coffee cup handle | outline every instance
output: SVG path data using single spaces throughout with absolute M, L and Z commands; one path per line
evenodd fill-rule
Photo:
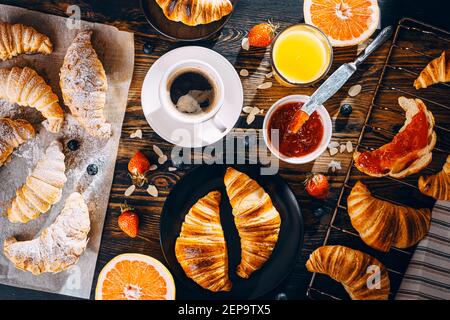
M 220 118 L 218 114 L 216 114 L 213 118 L 213 123 L 216 128 L 222 133 L 226 131 L 227 130 L 227 126 L 225 125 L 223 120 Z

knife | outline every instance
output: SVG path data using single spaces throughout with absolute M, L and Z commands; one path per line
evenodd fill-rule
M 374 52 L 378 48 L 388 39 L 391 37 L 393 30 L 392 26 L 388 26 L 382 30 L 374 40 L 369 44 L 361 55 L 359 55 L 355 61 L 342 65 L 318 88 L 307 102 L 296 113 L 288 128 L 289 132 L 294 134 L 298 132 L 303 125 L 309 118 L 311 114 L 315 111 L 317 107 L 321 105 L 335 94 L 347 81 L 357 69 L 359 65 L 366 60 L 368 56 Z

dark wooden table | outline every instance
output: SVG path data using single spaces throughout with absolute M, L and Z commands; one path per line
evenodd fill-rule
M 148 254 L 164 262 L 159 242 L 159 218 L 164 201 L 173 186 L 193 166 L 187 166 L 175 172 L 168 172 L 169 162 L 150 175 L 149 179 L 160 191 L 159 197 L 153 199 L 143 190 L 136 191 L 127 201 L 141 213 L 140 233 L 136 239 L 130 239 L 117 228 L 117 220 L 120 210 L 119 206 L 124 200 L 124 191 L 131 184 L 127 174 L 127 162 L 138 149 L 149 155 L 152 161 L 157 161 L 151 148 L 155 143 L 168 155 L 173 146 L 163 140 L 148 126 L 141 109 L 140 92 L 143 80 L 148 69 L 161 55 L 183 44 L 168 41 L 156 33 L 147 23 L 140 9 L 139 0 L 89 1 L 25 1 L 19 0 L 2 2 L 48 13 L 64 16 L 68 5 L 75 4 L 81 6 L 82 19 L 114 25 L 120 29 L 135 33 L 135 65 L 134 74 L 128 98 L 128 103 L 111 194 L 96 271 L 96 275 L 111 258 L 121 253 L 134 252 Z M 322 244 L 331 214 L 334 209 L 350 160 L 350 154 L 344 153 L 331 158 L 327 151 L 314 164 L 296 165 L 281 163 L 280 173 L 292 188 L 302 209 L 305 221 L 305 233 L 303 249 L 299 253 L 294 270 L 279 287 L 263 298 L 272 299 L 280 292 L 286 293 L 288 299 L 303 299 L 311 276 L 306 270 L 304 264 L 310 252 Z M 296 0 L 240 0 L 230 21 L 215 39 L 197 44 L 213 49 L 226 57 L 239 70 L 244 67 L 250 71 L 250 76 L 242 79 L 245 95 L 244 105 L 256 106 L 265 111 L 278 99 L 290 94 L 311 94 L 316 87 L 294 89 L 282 87 L 274 82 L 274 87 L 268 90 L 256 90 L 257 85 L 265 80 L 265 74 L 270 71 L 269 55 L 268 50 L 259 49 L 248 51 L 241 51 L 241 40 L 252 25 L 270 18 L 284 26 L 303 21 L 302 1 Z M 334 122 L 333 140 L 341 142 L 351 141 L 355 143 L 358 138 L 389 47 L 387 43 L 370 57 L 344 88 L 325 104 Z M 427 7 L 404 0 L 379 0 L 382 13 L 382 25 L 395 24 L 402 16 L 411 16 L 448 28 L 447 16 L 443 13 L 442 1 L 427 1 Z M 314 200 L 305 193 L 303 184 L 306 174 L 311 171 L 324 173 L 329 177 L 332 188 L 331 196 L 325 201 Z M 0 286 L 0 299 L 58 299 L 66 297 L 29 290 Z M 355 58 L 356 48 L 335 48 L 332 72 L 338 66 Z M 261 129 L 263 116 L 258 116 L 255 122 L 248 127 L 243 113 L 232 134 L 239 137 L 245 128 Z M 339 115 L 339 107 L 343 102 L 352 104 L 354 112 L 348 118 Z M 347 93 L 348 88 L 355 84 L 362 84 L 363 90 L 356 98 L 350 98 Z M 342 170 L 332 174 L 328 169 L 328 164 L 332 159 L 342 161 Z M 137 129 L 143 129 L 143 139 L 130 139 L 129 135 Z M 143 46 L 147 41 L 155 47 L 151 54 L 143 53 Z M 326 214 L 319 219 L 313 214 L 316 208 L 323 208 Z M 193 298 L 180 287 L 177 291 L 179 298 Z M 92 283 L 94 289 L 97 280 Z

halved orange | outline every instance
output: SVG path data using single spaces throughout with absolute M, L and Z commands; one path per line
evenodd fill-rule
M 122 254 L 112 259 L 100 272 L 97 284 L 95 298 L 97 300 L 175 300 L 175 284 L 172 276 L 166 267 L 160 262 L 152 257 L 140 254 Z
M 332 45 L 337 47 L 342 46 L 350 46 L 360 44 L 369 38 L 374 32 L 379 24 L 380 16 L 380 12 L 377 0 L 304 0 L 304 14 L 305 22 L 315 26 L 322 30 L 328 37 Z

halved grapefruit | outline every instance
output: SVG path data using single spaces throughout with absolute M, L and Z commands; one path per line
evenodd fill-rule
M 305 22 L 315 26 L 322 30 L 328 37 L 332 45 L 336 47 L 357 45 L 368 39 L 374 32 L 379 24 L 380 16 L 380 12 L 377 0 L 304 0 L 304 14 Z
M 175 284 L 172 276 L 166 267 L 160 262 L 152 257 L 140 254 L 122 254 L 112 259 L 100 272 L 97 284 L 95 298 L 97 300 L 175 300 Z

